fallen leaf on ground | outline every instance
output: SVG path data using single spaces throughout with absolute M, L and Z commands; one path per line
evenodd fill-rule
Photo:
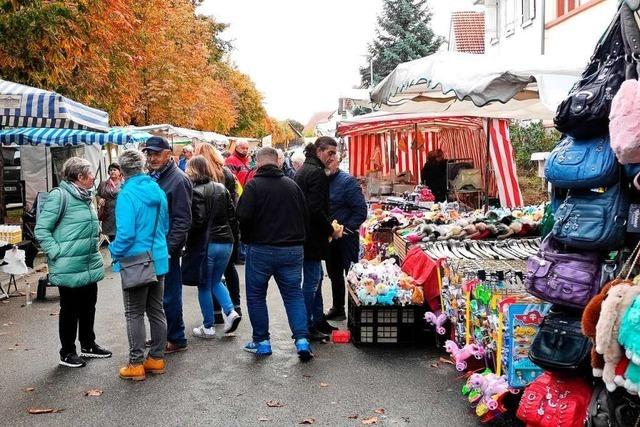
M 379 409 L 375 409 L 374 412 L 375 413 L 380 415 L 384 415 L 386 411 L 385 410 L 384 408 L 377 408 Z
M 369 425 L 378 424 L 378 418 L 376 417 L 371 417 L 363 419 L 361 423 L 364 425 Z
M 448 359 L 446 359 L 442 357 L 440 357 L 439 360 L 440 362 L 449 364 L 451 365 L 455 365 L 454 362 Z
M 271 418 L 265 417 L 260 417 L 259 416 L 258 421 L 265 422 L 271 421 Z
M 245 393 L 238 393 L 237 392 L 236 397 L 239 397 L 243 395 Z
M 99 389 L 91 389 L 84 392 L 84 395 L 88 397 L 98 397 L 102 395 L 103 393 L 103 391 Z
M 312 378 L 312 376 L 307 374 L 303 374 L 303 378 Z
M 29 408 L 28 411 L 29 414 L 41 414 L 54 413 L 58 413 L 63 411 L 63 409 L 57 408 Z
M 57 316 L 59 315 L 59 311 L 57 312 L 53 312 L 48 315 L 50 316 Z
M 26 296 L 26 294 L 24 292 L 20 291 L 18 293 L 19 296 Z
M 315 419 L 313 418 L 307 418 L 298 424 L 306 425 L 315 424 Z
M 320 385 L 320 387 L 324 388 L 330 386 L 328 385 L 330 384 L 321 382 Z
M 26 392 L 31 392 L 35 390 L 35 388 L 34 387 L 30 387 L 23 390 Z
M 410 421 L 410 418 L 408 417 L 402 417 L 403 420 L 407 423 L 411 422 Z
M 14 351 L 16 349 L 13 347 L 7 349 L 10 351 Z
M 439 367 L 438 363 L 434 363 L 430 365 L 431 367 L 435 368 Z
M 359 415 L 357 414 L 353 414 L 355 415 L 351 415 L 346 418 L 350 419 L 358 419 Z
M 284 407 L 285 405 L 278 401 L 270 400 L 266 402 L 266 404 L 267 406 L 273 408 L 280 407 Z

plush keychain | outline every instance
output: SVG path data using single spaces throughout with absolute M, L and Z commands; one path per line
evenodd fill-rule
M 436 327 L 436 332 L 440 335 L 445 335 L 446 331 L 443 325 L 445 324 L 448 319 L 446 313 L 441 313 L 436 316 L 436 314 L 432 312 L 425 312 L 424 318 L 427 323 L 432 324 Z

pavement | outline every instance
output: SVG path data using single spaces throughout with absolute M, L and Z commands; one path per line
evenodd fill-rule
M 128 347 L 119 277 L 109 271 L 99 287 L 95 330 L 99 344 L 113 351 L 112 359 L 90 360 L 84 369 L 69 369 L 58 365 L 58 323 L 59 299 L 57 288 L 48 288 L 47 301 L 25 305 L 25 296 L 12 298 L 6 303 L 0 303 L 0 425 L 15 426 L 30 425 L 130 425 L 295 426 L 307 421 L 319 426 L 358 426 L 376 416 L 377 425 L 413 425 L 431 427 L 451 427 L 480 425 L 459 389 L 464 381 L 451 365 L 437 362 L 442 353 L 431 346 L 424 348 L 365 348 L 347 344 L 315 344 L 316 359 L 302 364 L 295 353 L 283 306 L 275 284 L 269 287 L 269 301 L 273 355 L 263 360 L 241 350 L 251 336 L 250 322 L 247 315 L 234 335 L 204 341 L 189 336 L 189 349 L 185 352 L 167 356 L 167 373 L 141 382 L 128 382 L 117 377 L 118 368 L 127 361 Z M 188 331 L 202 322 L 195 288 L 184 287 L 184 321 Z M 35 292 L 38 274 L 18 281 L 18 288 L 24 292 L 28 281 Z M 54 409 L 60 412 L 34 415 L 27 413 L 30 408 Z M 103 392 L 98 397 L 84 396 L 92 388 Z M 330 301 L 329 282 L 325 280 L 326 301 Z M 280 407 L 268 407 L 267 401 L 278 402 Z M 239 267 L 242 283 L 245 268 Z M 337 325 L 346 328 L 344 321 Z

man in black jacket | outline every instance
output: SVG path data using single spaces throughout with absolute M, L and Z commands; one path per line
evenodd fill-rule
M 187 349 L 187 342 L 184 330 L 182 303 L 182 281 L 180 259 L 192 221 L 191 212 L 192 185 L 185 173 L 180 170 L 172 158 L 172 148 L 165 138 L 155 136 L 148 139 L 143 150 L 147 156 L 149 175 L 156 181 L 166 194 L 168 203 L 169 217 L 169 231 L 167 237 L 167 244 L 170 258 L 169 271 L 165 277 L 165 283 L 163 303 L 167 322 L 167 345 L 165 353 L 169 354 Z
M 310 337 L 313 340 L 326 340 L 333 327 L 324 318 L 321 286 L 323 277 L 322 261 L 327 259 L 330 238 L 337 238 L 339 234 L 332 225 L 329 212 L 329 182 L 325 169 L 330 162 L 334 160 L 337 152 L 337 142 L 331 137 L 319 137 L 314 144 L 307 145 L 305 149 L 306 158 L 302 167 L 296 172 L 295 180 L 305 196 L 309 213 L 308 231 L 304 246 L 303 289 L 307 311 Z
M 258 170 L 254 178 L 247 183 L 238 204 L 237 213 L 244 242 L 248 245 L 246 264 L 246 290 L 248 311 L 253 330 L 253 339 L 245 346 L 245 350 L 260 356 L 271 355 L 268 315 L 266 300 L 268 282 L 273 275 L 282 296 L 298 354 L 303 361 L 313 357 L 308 339 L 307 317 L 304 298 L 301 287 L 304 252 L 303 245 L 305 240 L 306 208 L 303 193 L 293 180 L 287 177 L 277 165 L 278 154 L 274 149 L 266 147 L 260 150 L 257 155 Z

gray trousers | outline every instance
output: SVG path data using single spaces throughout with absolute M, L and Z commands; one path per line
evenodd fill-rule
M 152 357 L 158 359 L 163 359 L 167 338 L 167 324 L 163 306 L 164 276 L 161 276 L 157 285 L 123 291 L 124 306 L 129 345 L 129 363 L 138 365 L 144 361 L 144 353 L 146 334 L 144 319 L 144 314 L 146 313 L 150 326 L 152 344 L 148 354 Z

